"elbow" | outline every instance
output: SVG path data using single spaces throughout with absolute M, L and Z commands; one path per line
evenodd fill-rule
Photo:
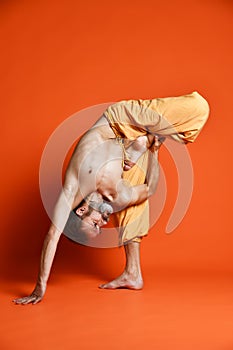
M 148 186 L 148 199 L 150 197 L 156 192 L 157 184 L 150 186 Z
M 126 207 L 131 206 L 132 199 L 133 198 L 129 196 L 128 193 L 121 193 L 118 197 L 118 199 L 112 202 L 111 203 L 112 209 L 113 207 L 113 212 L 118 212 L 125 209 Z
M 61 232 L 52 224 L 48 232 L 46 237 L 48 241 L 53 241 L 51 242 L 57 243 L 59 241 L 61 234 Z

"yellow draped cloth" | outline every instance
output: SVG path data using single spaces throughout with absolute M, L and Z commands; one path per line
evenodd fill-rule
M 207 120 L 209 113 L 209 106 L 206 100 L 197 92 L 192 93 L 184 96 L 174 97 L 159 98 L 148 100 L 132 100 L 122 101 L 112 105 L 104 112 L 104 114 L 117 137 L 127 138 L 133 140 L 140 136 L 150 133 L 165 136 L 170 136 L 177 141 L 182 142 L 194 142 Z
M 159 98 L 148 100 L 134 100 L 122 101 L 112 105 L 103 113 L 107 119 L 117 138 L 125 138 L 133 140 L 140 136 L 145 135 L 149 133 L 164 136 L 169 136 L 179 142 L 194 142 L 207 120 L 209 115 L 209 104 L 197 91 L 187 95 L 176 97 Z M 132 241 L 138 241 L 149 232 L 149 204 L 147 200 L 141 204 L 130 207 L 120 212 L 115 214 L 115 223 L 119 228 L 120 245 Z M 141 184 L 145 182 L 148 159 L 148 151 L 141 156 L 136 165 L 128 171 L 123 173 L 123 178 L 129 181 L 131 186 Z
M 142 236 L 147 235 L 149 228 L 149 204 L 147 199 L 143 203 L 129 207 L 115 214 L 115 225 L 118 226 L 119 236 L 119 245 L 126 243 L 130 241 L 136 241 L 140 242 Z M 123 172 L 123 179 L 129 182 L 131 186 L 133 186 L 145 183 L 148 161 L 148 150 L 140 157 L 135 165 L 129 170 Z

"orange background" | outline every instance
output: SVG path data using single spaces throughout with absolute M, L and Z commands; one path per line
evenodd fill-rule
M 1 139 L 2 146 L 0 259 L 1 277 L 1 349 L 81 349 L 114 348 L 131 349 L 181 349 L 233 350 L 232 249 L 232 148 L 231 144 L 232 116 L 232 15 L 233 5 L 230 0 L 155 1 L 150 0 L 48 1 L 1 1 L 0 9 L 1 29 Z M 47 140 L 56 127 L 72 114 L 83 108 L 105 102 L 131 98 L 150 98 L 184 94 L 198 90 L 209 102 L 211 109 L 210 119 L 195 144 L 189 146 L 195 177 L 193 197 L 187 215 L 173 234 L 165 236 L 164 231 L 176 197 L 177 177 L 174 165 L 166 152 L 162 152 L 161 159 L 168 184 L 168 194 L 165 209 L 156 225 L 142 244 L 142 262 L 145 284 L 144 291 L 102 291 L 97 288 L 98 283 L 111 279 L 121 272 L 124 262 L 122 249 L 96 249 L 74 245 L 62 236 L 45 299 L 40 305 L 23 307 L 12 305 L 11 299 L 31 292 L 36 278 L 41 247 L 49 222 L 40 198 L 38 179 L 40 158 Z

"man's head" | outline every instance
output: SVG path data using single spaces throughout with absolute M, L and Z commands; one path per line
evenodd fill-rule
M 110 216 L 113 212 L 111 205 L 103 201 L 102 197 L 98 192 L 93 192 L 82 201 L 77 208 L 76 208 L 71 212 L 65 227 L 64 232 L 67 237 L 80 243 L 87 243 L 88 239 L 96 237 L 97 235 L 101 233 L 101 227 L 107 224 Z

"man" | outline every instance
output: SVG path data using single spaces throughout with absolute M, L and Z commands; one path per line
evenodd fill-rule
M 66 173 L 64 187 L 56 204 L 51 226 L 45 240 L 42 253 L 39 277 L 34 293 L 21 303 L 31 302 L 35 303 L 41 300 L 45 292 L 49 274 L 60 236 L 63 231 L 71 210 L 75 208 L 88 194 L 96 191 L 112 204 L 115 211 L 119 211 L 129 206 L 140 204 L 148 198 L 156 189 L 152 168 L 157 164 L 156 152 L 150 152 L 150 158 L 147 176 L 147 184 L 142 184 L 132 187 L 128 186 L 122 179 L 122 164 L 127 168 L 136 162 L 140 155 L 135 147 L 136 142 L 130 146 L 127 141 L 125 145 L 121 140 L 135 140 L 140 136 L 149 134 L 156 135 L 169 136 L 180 142 L 193 142 L 202 128 L 208 117 L 209 110 L 207 102 L 195 91 L 189 95 L 178 97 L 152 100 L 124 101 L 110 107 L 91 129 L 82 137 L 73 154 Z M 131 153 L 128 161 L 127 153 Z
M 80 203 L 75 210 L 70 212 L 67 220 L 62 231 L 64 231 L 67 237 L 80 243 L 85 243 L 88 238 L 92 238 L 100 233 L 100 228 L 107 223 L 109 216 L 113 211 L 111 206 L 103 200 L 103 196 L 98 192 L 95 191 L 88 195 L 85 200 Z M 15 299 L 14 302 L 18 304 L 38 303 L 43 297 L 45 293 L 48 279 L 56 250 L 58 241 L 60 237 L 61 233 L 52 221 L 50 229 L 45 238 L 41 256 L 40 270 L 36 286 L 32 293 L 28 296 L 23 298 Z M 147 177 L 147 184 L 141 183 L 140 187 L 145 188 L 145 194 L 141 195 L 141 202 L 154 192 L 157 184 L 158 174 L 157 168 L 158 168 L 157 154 L 160 143 L 157 138 L 154 144 L 152 138 L 142 136 L 127 148 L 128 154 L 132 155 L 133 160 L 140 155 L 150 146 L 150 153 L 148 157 L 150 160 L 150 165 L 148 162 Z M 122 165 L 122 158 L 120 158 L 119 149 L 121 146 L 115 142 L 111 146 L 108 142 L 108 147 L 111 147 L 112 155 L 112 159 L 108 159 L 110 164 L 109 166 L 112 170 L 109 175 L 110 179 L 116 177 L 116 172 Z M 134 165 L 134 162 L 128 160 L 126 168 L 129 169 Z M 64 213 L 66 213 L 66 202 L 64 206 Z M 122 198 L 119 198 L 116 203 L 120 202 Z M 84 164 L 84 172 L 86 171 L 86 165 Z M 130 203 L 134 204 L 132 198 Z M 76 219 L 78 215 L 80 220 Z M 72 165 L 73 159 L 70 160 Z M 98 153 L 94 152 L 94 156 Z M 98 176 L 98 172 L 94 175 Z M 80 170 L 82 174 L 83 169 Z M 67 196 L 64 201 L 68 198 Z

